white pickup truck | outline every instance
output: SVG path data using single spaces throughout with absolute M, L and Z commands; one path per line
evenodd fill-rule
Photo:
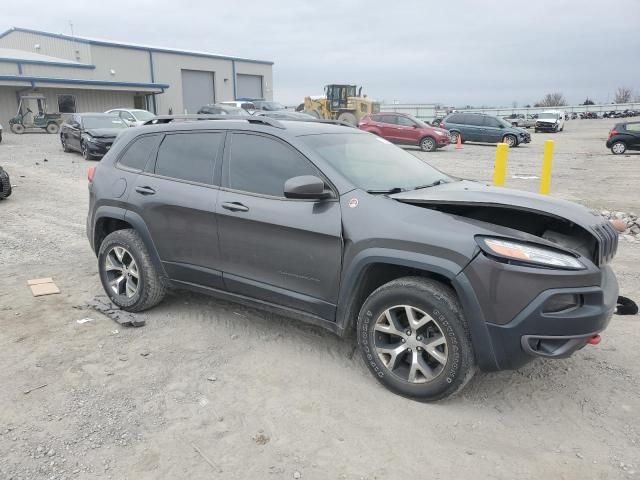
M 543 131 L 550 132 L 556 132 L 563 131 L 565 122 L 565 112 L 556 110 L 548 110 L 550 111 L 545 111 L 539 114 L 534 128 L 535 132 Z
M 512 114 L 508 116 L 502 118 L 511 123 L 513 127 L 530 128 L 535 126 L 535 119 L 531 115 L 527 114 Z

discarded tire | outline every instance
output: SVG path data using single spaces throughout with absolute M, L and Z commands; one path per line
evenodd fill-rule
M 0 167 L 0 199 L 4 199 L 11 195 L 12 190 L 9 176 L 7 172 Z
M 617 305 L 615 313 L 618 315 L 634 315 L 638 313 L 638 307 L 636 303 L 632 300 L 626 297 L 619 296 L 617 300 Z

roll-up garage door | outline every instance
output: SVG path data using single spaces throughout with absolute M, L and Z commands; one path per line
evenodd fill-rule
M 182 82 L 183 108 L 190 114 L 195 114 L 204 105 L 215 103 L 214 76 L 214 72 L 190 70 L 182 70 Z
M 236 88 L 236 98 L 263 98 L 262 77 L 258 75 L 238 74 L 236 76 L 237 85 Z

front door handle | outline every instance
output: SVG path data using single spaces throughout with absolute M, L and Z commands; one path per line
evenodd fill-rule
M 139 186 L 135 188 L 136 192 L 137 192 L 144 195 L 152 195 L 156 193 L 156 192 L 153 188 L 146 186 Z
M 239 202 L 226 202 L 221 204 L 222 208 L 232 211 L 245 212 L 249 211 L 248 207 Z

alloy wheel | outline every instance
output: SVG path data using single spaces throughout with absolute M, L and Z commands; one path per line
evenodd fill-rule
M 421 148 L 425 151 L 431 151 L 434 149 L 435 145 L 434 140 L 430 138 L 425 138 L 421 143 Z
M 130 252 L 123 247 L 119 246 L 115 246 L 106 254 L 104 262 L 104 267 L 109 287 L 115 295 L 124 296 L 131 298 L 137 293 L 140 281 L 139 276 L 138 266 Z
M 504 137 L 504 142 L 510 147 L 514 147 L 516 143 L 516 141 L 514 137 L 510 135 L 508 135 Z
M 374 329 L 376 353 L 387 369 L 394 375 L 407 382 L 420 384 L 432 381 L 442 373 L 447 362 L 448 356 L 448 345 L 447 340 L 441 328 L 433 317 L 421 310 L 409 305 L 398 305 L 385 310 L 377 320 Z

